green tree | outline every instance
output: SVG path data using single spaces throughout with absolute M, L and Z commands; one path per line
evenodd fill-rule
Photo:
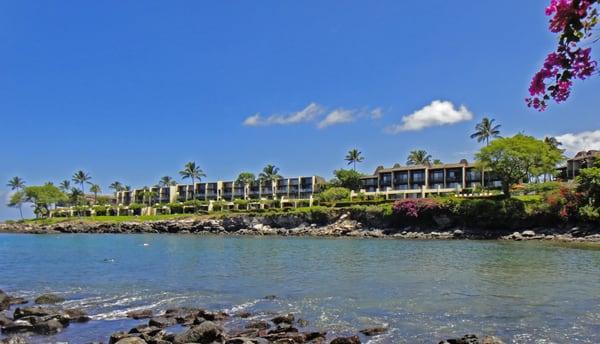
M 358 191 L 361 187 L 361 178 L 364 175 L 354 170 L 339 169 L 334 171 L 334 179 L 330 180 L 330 185 L 334 187 L 341 187 L 356 191 Z
M 23 189 L 26 202 L 32 203 L 34 207 L 34 212 L 37 217 L 42 216 L 47 216 L 50 211 L 50 206 L 58 203 L 67 201 L 67 196 L 59 189 L 53 185 L 49 184 L 46 184 L 42 186 L 30 186 Z
M 581 169 L 580 173 L 577 177 L 578 186 L 577 189 L 585 195 L 588 201 L 589 205 L 600 208 L 600 159 L 596 159 L 594 163 L 593 167 Z
M 82 193 L 85 194 L 84 184 L 89 182 L 92 178 L 89 174 L 81 170 L 78 171 L 73 174 L 72 178 L 72 182 L 79 184 L 81 189 Z
M 428 154 L 425 150 L 414 150 L 409 153 L 409 155 L 407 159 L 407 165 L 426 165 L 430 163 L 431 163 L 432 157 L 432 156 Z
M 12 191 L 16 191 L 16 193 L 15 194 L 20 192 L 25 186 L 25 181 L 21 178 L 17 176 L 11 178 L 7 184 L 7 186 L 11 188 Z M 23 218 L 22 211 L 22 207 L 23 201 L 19 202 L 15 202 L 11 207 L 16 207 L 18 206 L 21 217 L 22 218 Z M 21 196 L 16 196 L 15 201 L 19 200 L 20 198 L 24 199 L 24 195 L 19 195 Z M 12 202 L 12 196 L 11 199 L 9 203 L 9 207 Z
M 23 219 L 22 206 L 26 201 L 26 197 L 24 192 L 23 190 L 19 190 L 12 194 L 9 201 L 8 206 L 11 207 L 18 208 L 19 210 L 20 215 L 21 219 Z
M 21 178 L 17 176 L 16 176 L 12 178 L 11 178 L 7 184 L 7 186 L 11 188 L 11 190 L 15 190 L 17 191 L 22 190 L 25 186 L 25 181 Z
M 477 142 L 485 141 L 488 146 L 491 138 L 498 138 L 500 133 L 499 129 L 502 125 L 494 125 L 495 119 L 489 119 L 488 117 L 484 117 L 481 122 L 476 125 L 474 133 L 469 136 L 472 138 L 477 138 Z
M 434 159 L 432 163 L 432 164 L 436 165 L 440 165 L 444 163 L 439 159 Z
M 71 184 L 69 180 L 64 180 L 59 183 L 59 189 L 65 193 L 67 193 L 71 188 Z
M 270 181 L 270 182 L 274 182 L 282 178 L 282 177 L 279 173 L 279 168 L 278 168 L 270 164 L 265 167 L 264 167 L 262 171 L 259 175 L 259 180 L 264 183 Z
M 115 181 L 109 185 L 109 188 L 113 190 L 115 194 L 115 196 L 117 192 L 124 191 L 124 187 L 122 183 L 118 181 Z
M 356 165 L 357 161 L 359 163 L 364 161 L 364 157 L 362 157 L 362 153 L 356 149 L 351 149 L 348 153 L 345 158 L 345 159 L 348 163 L 348 165 L 353 165 L 353 170 L 356 170 Z
M 350 196 L 350 192 L 351 192 L 348 188 L 342 187 L 332 187 L 320 193 L 318 197 L 321 201 L 328 202 L 334 202 L 348 199 Z
M 77 188 L 73 187 L 72 189 L 71 187 L 71 192 L 67 195 L 68 197 L 68 202 L 73 205 L 84 203 L 83 202 L 85 196 L 81 190 Z
M 102 192 L 101 189 L 100 185 L 96 184 L 91 184 L 90 189 L 90 193 L 91 191 L 94 195 L 94 204 L 97 204 L 98 194 Z
M 254 174 L 250 172 L 241 172 L 238 176 L 236 180 L 236 183 L 241 184 L 243 185 L 245 190 L 256 180 L 256 178 Z M 246 191 L 245 194 L 246 196 Z
M 199 166 L 197 166 L 195 162 L 188 162 L 184 167 L 184 169 L 179 172 L 179 173 L 183 179 L 188 179 L 188 178 L 192 180 L 192 199 L 195 199 L 194 191 L 195 189 L 195 182 L 196 180 L 200 181 L 202 177 L 206 177 L 206 175 L 203 171 Z
M 551 148 L 542 141 L 530 136 L 522 134 L 518 134 L 508 138 L 500 138 L 491 142 L 488 146 L 482 147 L 476 155 L 476 159 L 481 168 L 491 169 L 500 180 L 502 184 L 502 189 L 506 197 L 510 197 L 510 190 L 511 186 L 524 180 L 532 174 L 548 171 L 555 168 L 558 163 L 563 159 L 562 154 L 558 151 Z
M 163 187 L 173 186 L 177 185 L 177 181 L 172 178 L 173 177 L 167 176 L 162 176 L 158 184 L 158 186 Z
M 156 192 L 153 191 L 147 187 L 145 187 L 142 192 L 142 196 L 143 202 L 144 203 L 148 205 L 148 207 L 151 207 L 153 198 L 157 197 L 157 196 Z

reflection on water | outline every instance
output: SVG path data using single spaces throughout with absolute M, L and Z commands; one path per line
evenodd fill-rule
M 139 323 L 123 318 L 126 311 L 151 307 L 157 310 L 179 305 L 192 305 L 231 311 L 250 311 L 260 317 L 268 317 L 271 312 L 292 312 L 310 321 L 311 327 L 329 330 L 331 334 L 351 334 L 366 326 L 388 325 L 392 331 L 374 339 L 373 343 L 428 342 L 468 333 L 495 334 L 509 343 L 600 343 L 600 251 L 597 246 L 569 246 L 530 242 L 422 241 L 293 238 L 207 237 L 176 235 L 49 235 L 37 236 L 0 234 L 0 288 L 12 293 L 30 298 L 43 292 L 59 292 L 68 297 L 68 307 L 84 307 L 96 320 L 89 324 L 73 326 L 52 340 L 78 342 L 106 339 L 106 334 Z M 278 295 L 277 300 L 264 300 L 264 295 Z

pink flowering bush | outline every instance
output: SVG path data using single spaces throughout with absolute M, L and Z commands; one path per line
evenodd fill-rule
M 591 48 L 583 48 L 579 46 L 582 41 L 591 37 L 593 28 L 598 22 L 598 12 L 595 7 L 600 0 L 551 0 L 550 4 L 546 9 L 546 15 L 551 16 L 550 23 L 550 31 L 560 34 L 558 47 L 555 52 L 550 53 L 546 58 L 542 68 L 536 73 L 531 82 L 529 89 L 530 97 L 526 99 L 527 105 L 543 112 L 547 107 L 547 101 L 551 99 L 559 103 L 569 98 L 574 79 L 584 80 L 595 73 L 598 63 L 591 58 Z
M 430 215 L 441 208 L 440 203 L 433 199 L 423 198 L 419 199 L 406 199 L 398 201 L 394 203 L 393 210 L 394 214 L 409 218 L 418 218 Z

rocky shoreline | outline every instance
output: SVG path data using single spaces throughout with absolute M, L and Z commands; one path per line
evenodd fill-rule
M 298 319 L 292 314 L 274 314 L 267 320 L 257 320 L 252 318 L 252 314 L 245 312 L 230 314 L 220 311 L 208 311 L 202 308 L 180 307 L 168 309 L 155 315 L 151 309 L 129 312 L 127 317 L 141 322 L 129 330 L 106 334 L 108 344 L 181 344 L 190 343 L 213 344 L 300 344 L 304 343 L 321 344 L 359 344 L 372 337 L 384 335 L 388 332 L 388 328 L 384 326 L 365 328 L 350 336 L 335 336 L 331 338 L 325 330 L 307 330 L 309 323 L 303 319 Z M 81 309 L 62 309 L 59 304 L 65 301 L 62 297 L 52 294 L 41 295 L 34 300 L 35 306 L 29 306 L 29 302 L 21 298 L 12 297 L 0 290 L 0 330 L 5 339 L 0 338 L 0 344 L 27 344 L 31 335 L 44 336 L 53 335 L 66 330 L 71 323 L 86 323 L 91 318 Z M 466 335 L 462 337 L 442 340 L 438 344 L 504 344 L 502 340 L 494 336 Z M 233 317 L 240 320 L 234 327 L 227 321 Z M 15 306 L 11 316 L 7 313 Z M 105 342 L 94 342 L 88 344 L 100 344 Z M 272 300 L 276 296 L 266 296 Z
M 439 219 L 437 227 L 422 228 L 411 226 L 392 228 L 384 226 L 380 221 L 356 217 L 349 213 L 340 213 L 325 219 L 312 219 L 308 216 L 291 215 L 261 216 L 240 215 L 221 218 L 196 218 L 139 222 L 124 222 L 120 223 L 81 221 L 70 221 L 47 225 L 29 222 L 0 224 L 0 232 L 13 233 L 47 234 L 68 233 L 102 233 L 121 234 L 144 233 L 197 234 L 232 235 L 247 235 L 262 236 L 266 235 L 289 236 L 339 237 L 387 238 L 431 240 L 432 239 L 510 240 L 519 241 L 529 240 L 571 242 L 600 243 L 600 228 L 588 228 L 568 226 L 558 226 L 554 228 L 535 228 L 518 231 L 511 230 L 458 228 L 445 226 L 444 219 Z

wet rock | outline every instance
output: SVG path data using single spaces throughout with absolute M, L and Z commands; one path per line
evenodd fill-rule
M 284 315 L 278 316 L 272 319 L 271 321 L 276 324 L 278 325 L 282 323 L 291 324 L 294 322 L 294 315 L 292 314 L 287 314 L 289 315 Z
M 268 295 L 264 297 L 264 299 L 269 300 L 273 300 L 277 299 L 277 296 L 275 295 Z
M 536 233 L 534 231 L 530 230 L 526 230 L 521 233 L 521 234 L 523 237 L 528 238 L 535 237 L 536 235 Z
M 36 323 L 33 327 L 33 331 L 38 334 L 46 335 L 55 334 L 63 330 L 63 324 L 59 321 L 56 319 L 50 319 L 50 320 L 38 323 Z
M 13 320 L 5 315 L 6 314 L 0 313 L 0 327 L 6 326 L 10 324 L 12 324 Z
M 21 297 L 13 297 L 9 296 L 9 299 L 10 305 L 20 305 L 28 303 L 28 301 Z
M 214 323 L 210 321 L 206 321 L 201 324 L 193 327 L 182 333 L 175 335 L 173 342 L 176 344 L 194 343 L 207 344 L 217 341 L 221 341 L 223 338 L 223 329 Z
M 68 309 L 64 310 L 64 312 L 73 322 L 82 323 L 90 321 L 91 319 L 87 314 L 86 312 L 80 309 Z
M 114 344 L 118 342 L 120 340 L 125 338 L 129 338 L 131 335 L 125 332 L 120 331 L 112 334 L 109 339 L 109 344 Z
M 471 334 L 460 337 L 462 338 L 447 339 L 444 341 L 439 342 L 439 344 L 479 344 L 479 340 L 477 336 L 472 334 Z
M 2 340 L 0 340 L 0 344 L 28 344 L 27 340 L 25 338 L 18 336 L 13 336 Z
M 115 343 L 116 344 L 146 344 L 148 343 L 144 340 L 138 337 L 126 337 L 128 338 L 124 338 Z
M 305 319 L 299 319 L 298 318 L 297 323 L 300 327 L 307 327 L 309 325 L 309 321 Z
M 382 334 L 387 332 L 389 330 L 385 327 L 373 327 L 365 329 L 364 329 L 359 332 L 363 334 L 366 336 L 373 336 Z
M 174 318 L 169 318 L 162 316 L 158 317 L 155 317 L 149 320 L 149 324 L 150 326 L 154 326 L 160 328 L 165 328 L 177 324 L 177 320 Z
M 32 307 L 16 308 L 14 312 L 13 317 L 15 320 L 18 319 L 28 316 L 34 316 L 41 317 L 56 314 L 56 311 L 50 309 L 39 307 L 35 306 L 37 307 Z
M 5 334 L 12 334 L 17 333 L 32 332 L 33 330 L 33 326 L 30 322 L 23 320 L 15 320 L 14 322 L 6 326 L 2 327 L 2 333 Z
M 10 306 L 10 297 L 6 294 L 5 293 L 0 291 L 0 311 L 2 311 L 7 310 Z
M 350 337 L 339 337 L 334 339 L 329 343 L 332 344 L 359 344 L 361 343 L 359 337 L 357 336 L 352 336 Z
M 499 338 L 495 336 L 485 336 L 481 339 L 480 344 L 504 344 L 504 342 Z
M 153 314 L 152 310 L 148 309 L 144 309 L 146 310 L 140 310 L 132 311 L 128 312 L 126 316 L 129 318 L 132 318 L 137 320 L 142 319 L 150 318 L 154 315 Z
M 260 320 L 262 321 L 256 321 L 249 323 L 244 328 L 251 329 L 265 330 L 270 328 L 270 326 L 268 322 L 264 321 Z
M 63 302 L 66 300 L 62 297 L 54 294 L 44 294 L 36 298 L 34 302 L 37 304 L 54 304 Z
M 235 312 L 235 316 L 241 318 L 248 318 L 252 316 L 253 315 L 249 312 L 243 311 L 241 311 L 236 313 Z
M 324 340 L 326 338 L 327 332 L 308 332 L 310 333 L 306 333 L 306 341 L 315 341 L 320 339 Z

